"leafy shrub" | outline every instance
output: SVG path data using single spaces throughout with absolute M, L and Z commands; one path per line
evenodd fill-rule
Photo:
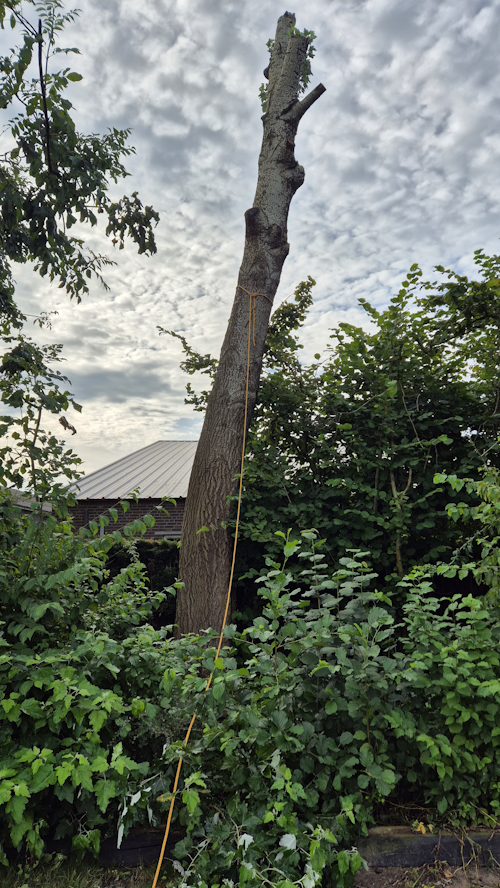
M 263 565 L 265 554 L 280 558 L 274 530 L 315 528 L 327 541 L 325 551 L 332 570 L 351 547 L 370 551 L 374 568 L 382 578 L 392 576 L 392 585 L 414 566 L 448 561 L 461 542 L 462 528 L 447 519 L 446 504 L 459 493 L 433 481 L 435 473 L 454 474 L 460 481 L 474 476 L 482 464 L 500 466 L 499 433 L 500 373 L 498 345 L 500 256 L 487 257 L 479 250 L 475 256 L 477 274 L 474 280 L 438 266 L 441 282 L 424 282 L 419 268 L 415 264 L 383 312 L 359 299 L 370 329 L 342 322 L 330 335 L 330 345 L 308 365 L 302 361 L 298 331 L 304 325 L 312 299 L 313 280 L 309 278 L 273 313 L 266 340 L 261 383 L 248 439 L 237 575 L 247 577 Z M 208 355 L 198 355 L 181 336 L 185 359 L 180 365 L 191 377 L 196 370 L 213 378 L 218 363 Z M 209 387 L 197 394 L 188 382 L 186 401 L 203 411 Z M 478 503 L 476 489 L 463 487 L 460 499 L 471 509 Z M 237 606 L 243 611 L 252 592 L 252 583 L 243 583 Z
M 168 629 L 157 632 L 148 624 L 155 610 L 164 600 L 165 592 L 149 592 L 130 528 L 99 539 L 97 526 L 86 536 L 74 536 L 69 523 L 49 514 L 39 521 L 22 514 L 7 491 L 0 496 L 0 534 L 4 549 L 3 569 L 0 573 L 0 721 L 2 725 L 0 748 L 0 780 L 1 840 L 17 848 L 22 842 L 37 856 L 42 852 L 44 835 L 55 837 L 72 836 L 76 850 L 98 849 L 101 828 L 108 829 L 110 814 L 115 820 L 133 786 L 145 780 L 151 760 L 160 754 L 169 731 L 168 720 L 156 704 L 159 679 L 170 662 L 165 642 Z M 128 564 L 112 577 L 107 566 L 109 550 L 120 545 L 128 550 Z M 146 516 L 143 531 L 152 520 Z
M 150 802 L 152 790 L 150 763 L 161 754 L 165 742 L 178 733 L 174 706 L 162 712 L 157 699 L 160 678 L 172 660 L 165 640 L 169 630 L 155 631 L 150 624 L 168 596 L 159 585 L 151 592 L 138 550 L 138 538 L 155 524 L 151 515 L 133 522 L 120 533 L 111 529 L 119 513 L 114 508 L 76 536 L 66 515 L 73 500 L 66 486 L 77 477 L 78 458 L 41 425 L 44 415 L 57 416 L 76 404 L 71 393 L 60 388 L 69 381 L 51 366 L 60 359 L 60 346 L 38 346 L 20 333 L 12 334 L 7 320 L 0 331 L 8 348 L 0 367 L 0 394 L 8 412 L 0 418 L 0 762 L 0 860 L 7 862 L 6 852 L 23 848 L 40 857 L 46 838 L 71 837 L 76 851 L 98 850 L 101 831 L 112 832 L 120 814 L 119 832 L 154 815 Z M 160 792 L 163 787 L 161 774 L 153 776 Z M 132 811 L 127 804 L 130 799 L 136 799 Z M 108 531 L 101 539 L 100 527 Z
M 470 596 L 453 595 L 443 609 L 443 603 L 433 595 L 428 576 L 416 570 L 410 579 L 403 583 L 407 590 L 403 647 L 410 661 L 407 674 L 412 690 L 412 704 L 405 713 L 394 713 L 390 721 L 397 737 L 403 740 L 402 749 L 406 762 L 406 779 L 411 783 L 420 785 L 424 803 L 436 808 L 440 815 L 451 809 L 454 821 L 495 823 L 500 812 L 500 784 L 498 780 L 500 761 L 500 729 L 498 719 L 500 708 L 500 625 L 497 612 L 485 607 L 481 600 Z
M 265 882 L 314 888 L 328 867 L 337 883 L 350 881 L 361 860 L 352 843 L 394 803 L 425 805 L 432 819 L 497 824 L 500 796 L 497 720 L 500 700 L 499 625 L 496 606 L 498 563 L 498 481 L 492 467 L 481 482 L 470 481 L 470 460 L 460 458 L 460 472 L 435 477 L 440 484 L 450 480 L 454 496 L 446 509 L 447 491 L 440 487 L 440 528 L 448 517 L 467 521 L 447 528 L 448 563 L 436 565 L 437 547 L 399 583 L 394 571 L 374 586 L 378 570 L 389 563 L 375 542 L 371 553 L 350 551 L 334 558 L 331 533 L 326 543 L 308 530 L 297 541 L 278 532 L 266 546 L 266 568 L 247 571 L 263 602 L 245 630 L 226 629 L 226 644 L 215 664 L 210 633 L 174 640 L 151 626 L 166 593 L 149 590 L 136 539 L 154 522 L 146 516 L 120 533 L 110 531 L 116 511 L 91 524 L 88 532 L 75 535 L 66 519 L 67 493 L 53 481 L 60 473 L 71 479 L 75 460 L 38 427 L 45 402 L 58 414 L 72 402 L 46 363 L 53 356 L 30 345 L 29 355 L 11 365 L 3 387 L 9 408 L 15 406 L 16 391 L 27 409 L 24 419 L 5 418 L 0 434 L 15 438 L 17 451 L 4 447 L 3 483 L 26 485 L 34 500 L 33 515 L 23 515 L 8 491 L 0 494 L 0 838 L 4 863 L 13 847 L 41 855 L 46 837 L 71 837 L 76 851 L 98 850 L 101 834 L 118 830 L 119 840 L 133 824 L 158 823 L 164 814 L 179 754 L 185 759 L 175 826 L 185 833 L 177 848 L 184 885 L 215 886 L 227 879 L 256 888 Z M 436 576 L 460 578 L 468 573 L 491 588 L 487 605 L 478 595 L 439 595 L 432 589 Z M 354 492 L 332 480 L 327 490 L 346 498 L 342 521 L 354 533 L 382 521 L 379 505 L 369 520 L 355 507 Z M 393 561 L 417 512 L 407 512 L 404 498 L 392 497 L 388 555 Z M 384 383 L 381 404 L 387 416 L 402 417 L 404 392 Z M 299 325 L 311 286 L 305 284 L 288 316 L 290 330 Z M 282 452 L 283 466 L 296 466 L 310 509 L 316 506 L 301 465 Z M 271 328 L 270 344 L 277 362 L 282 348 L 297 349 Z M 406 307 L 402 296 L 383 320 L 384 330 Z M 186 750 L 181 738 L 196 708 L 199 716 Z M 254 535 L 264 541 L 269 535 L 266 515 Z M 315 389 L 314 375 L 304 373 L 298 382 Z M 206 676 L 214 669 L 214 681 L 205 693 Z M 425 513 L 429 496 L 414 503 Z M 438 436 L 432 447 L 450 446 Z M 360 486 L 372 502 L 373 488 Z M 372 347 L 390 347 L 384 337 Z M 276 554 L 284 542 L 284 561 Z M 333 452 L 327 437 L 321 445 Z M 52 515 L 42 508 L 51 501 Z
M 467 494 L 475 494 L 479 501 L 473 505 L 463 501 L 448 503 L 446 508 L 448 516 L 453 522 L 464 521 L 469 528 L 472 521 L 477 530 L 462 540 L 462 545 L 454 554 L 450 565 L 446 570 L 443 566 L 437 570 L 446 576 L 453 577 L 457 574 L 462 579 L 471 574 L 478 583 L 485 584 L 488 590 L 488 601 L 498 604 L 500 584 L 500 472 L 488 463 L 482 467 L 482 477 L 479 481 L 468 478 L 460 478 L 455 475 L 438 474 L 434 477 L 436 483 L 448 482 L 455 494 L 463 491 Z M 474 554 L 479 555 L 475 560 L 464 564 L 463 557 L 464 552 L 470 556 Z
M 407 600 L 401 615 L 389 594 L 372 589 L 376 577 L 365 559 L 367 553 L 351 552 L 332 576 L 315 532 L 303 532 L 301 540 L 284 539 L 284 562 L 269 561 L 257 582 L 264 609 L 244 631 L 226 628 L 226 645 L 215 663 L 209 634 L 175 640 L 147 624 L 154 603 L 141 586 L 142 566 L 135 562 L 103 586 L 107 537 L 78 540 L 65 531 L 64 521 L 50 528 L 54 547 L 73 550 L 73 566 L 55 574 L 37 574 L 37 597 L 29 600 L 29 576 L 18 583 L 17 612 L 4 587 L 2 601 L 10 600 L 11 614 L 5 623 L 0 664 L 2 738 L 0 789 L 3 842 L 41 854 L 45 835 L 72 836 L 76 849 L 98 848 L 100 834 L 118 825 L 120 838 L 134 823 L 159 822 L 166 807 L 179 754 L 185 761 L 176 819 L 185 836 L 176 846 L 185 885 L 218 885 L 225 877 L 256 888 L 266 881 L 313 888 L 327 867 L 338 881 L 349 882 L 362 860 L 352 846 L 391 802 L 425 804 L 431 819 L 450 818 L 456 823 L 495 823 L 500 805 L 498 718 L 500 699 L 499 623 L 496 611 L 477 598 L 454 595 L 445 603 L 433 593 L 431 578 L 421 568 L 400 582 Z M 189 745 L 183 750 L 182 737 L 195 708 L 198 715 Z M 215 670 L 211 689 L 205 693 L 206 674 Z M 290 567 L 295 559 L 302 563 L 300 579 Z M 100 589 L 97 599 L 91 595 L 93 583 Z M 34 546 L 29 530 L 24 545 Z M 50 545 L 43 552 L 50 562 Z
M 146 539 L 138 538 L 135 543 L 137 554 L 144 567 L 150 590 L 162 590 L 166 587 L 173 587 L 179 574 L 179 549 L 177 543 L 166 539 Z M 174 623 L 175 619 L 175 596 L 169 595 L 164 600 L 156 611 L 153 617 L 153 624 L 156 628 Z M 121 544 L 115 544 L 108 554 L 108 564 L 111 575 L 115 575 L 132 560 L 130 554 Z
M 242 634 L 230 627 L 226 630 L 227 644 L 214 664 L 214 650 L 194 651 L 201 667 L 215 673 L 209 692 L 204 693 L 205 679 L 188 664 L 167 671 L 163 684 L 167 700 L 184 701 L 186 723 L 196 708 L 199 715 L 187 751 L 179 741 L 166 749 L 162 758 L 171 771 L 179 753 L 184 757 L 183 805 L 177 817 L 187 833 L 175 850 L 182 864 L 184 885 L 217 885 L 227 877 L 239 884 L 315 885 L 327 866 L 338 881 L 349 881 L 361 861 L 351 845 L 392 802 L 426 805 L 431 820 L 451 818 L 454 823 L 496 823 L 500 803 L 498 710 L 500 702 L 500 626 L 496 612 L 485 607 L 480 599 L 455 595 L 445 604 L 433 594 L 431 579 L 420 569 L 402 582 L 407 598 L 402 619 L 397 622 L 390 596 L 369 589 L 375 577 L 364 560 L 365 553 L 352 553 L 333 576 L 322 570 L 324 559 L 314 533 L 302 533 L 311 548 L 303 550 L 299 541 L 285 540 L 284 563 L 269 561 L 260 581 L 264 610 Z M 287 561 L 293 554 L 310 562 L 301 579 L 308 587 L 296 588 Z

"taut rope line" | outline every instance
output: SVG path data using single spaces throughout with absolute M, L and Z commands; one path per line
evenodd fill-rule
M 235 562 L 241 505 L 244 457 L 246 442 L 246 426 L 248 407 L 248 397 L 251 337 L 255 346 L 255 300 L 257 296 L 262 296 L 272 303 L 272 298 L 262 293 L 253 293 L 238 284 L 236 289 L 240 289 L 249 296 L 249 309 L 247 355 L 245 394 L 245 402 L 239 487 L 237 511 L 231 568 L 223 620 L 216 651 L 215 660 L 218 658 L 223 640 L 223 634 L 228 614 Z M 182 763 L 182 756 L 180 756 L 177 766 L 165 831 L 158 862 L 153 881 L 152 888 L 156 888 L 159 875 L 164 857 L 167 841 L 169 834 Z M 198 712 L 194 711 L 183 742 L 184 749 L 186 747 Z M 208 690 L 211 684 L 214 672 L 211 672 L 204 690 Z

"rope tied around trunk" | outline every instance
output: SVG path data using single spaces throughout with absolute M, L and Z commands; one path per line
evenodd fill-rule
M 250 292 L 240 285 L 237 285 L 236 289 L 240 289 L 248 295 L 250 300 L 249 307 L 249 329 L 251 324 L 253 328 L 253 345 L 256 346 L 255 337 L 255 311 L 256 297 L 261 296 L 267 299 L 272 306 L 273 302 L 272 298 L 265 294 L 257 292 Z M 246 400 L 245 403 L 245 429 L 244 436 L 246 432 Z M 248 371 L 249 365 L 247 365 L 247 385 L 248 383 Z
M 232 559 L 224 615 L 215 656 L 215 660 L 218 660 L 223 641 L 223 634 L 227 619 L 230 601 L 230 597 L 234 573 L 241 505 L 244 458 L 246 442 L 246 433 L 248 406 L 248 396 L 251 338 L 255 347 L 255 301 L 257 296 L 262 296 L 273 304 L 272 298 L 265 294 L 256 292 L 250 292 L 239 284 L 236 289 L 240 289 L 249 296 L 249 308 L 247 354 L 245 393 L 245 401 L 239 487 L 237 511 Z M 183 756 L 179 756 L 171 797 L 166 826 L 157 866 L 151 888 L 156 888 L 167 844 L 182 765 Z M 183 743 L 183 748 L 187 746 L 197 713 L 195 709 L 190 722 Z M 213 669 L 204 688 L 205 693 L 210 687 L 214 673 Z

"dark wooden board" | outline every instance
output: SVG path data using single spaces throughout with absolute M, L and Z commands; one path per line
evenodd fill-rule
M 377 827 L 369 831 L 369 836 L 360 838 L 357 844 L 359 852 L 371 867 L 417 867 L 441 861 L 453 866 L 460 866 L 474 859 L 480 865 L 487 866 L 500 861 L 500 833 L 486 830 L 471 831 L 464 835 L 443 831 L 436 834 L 421 834 L 413 832 L 410 827 Z

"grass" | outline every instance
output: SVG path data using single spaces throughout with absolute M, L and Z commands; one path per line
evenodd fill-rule
M 41 863 L 35 866 L 0 868 L 0 885 L 4 888 L 152 888 L 155 866 L 131 868 L 104 867 L 94 863 L 73 863 L 58 860 L 47 864 Z M 162 870 L 157 888 L 165 888 L 172 882 L 173 876 L 167 863 Z

